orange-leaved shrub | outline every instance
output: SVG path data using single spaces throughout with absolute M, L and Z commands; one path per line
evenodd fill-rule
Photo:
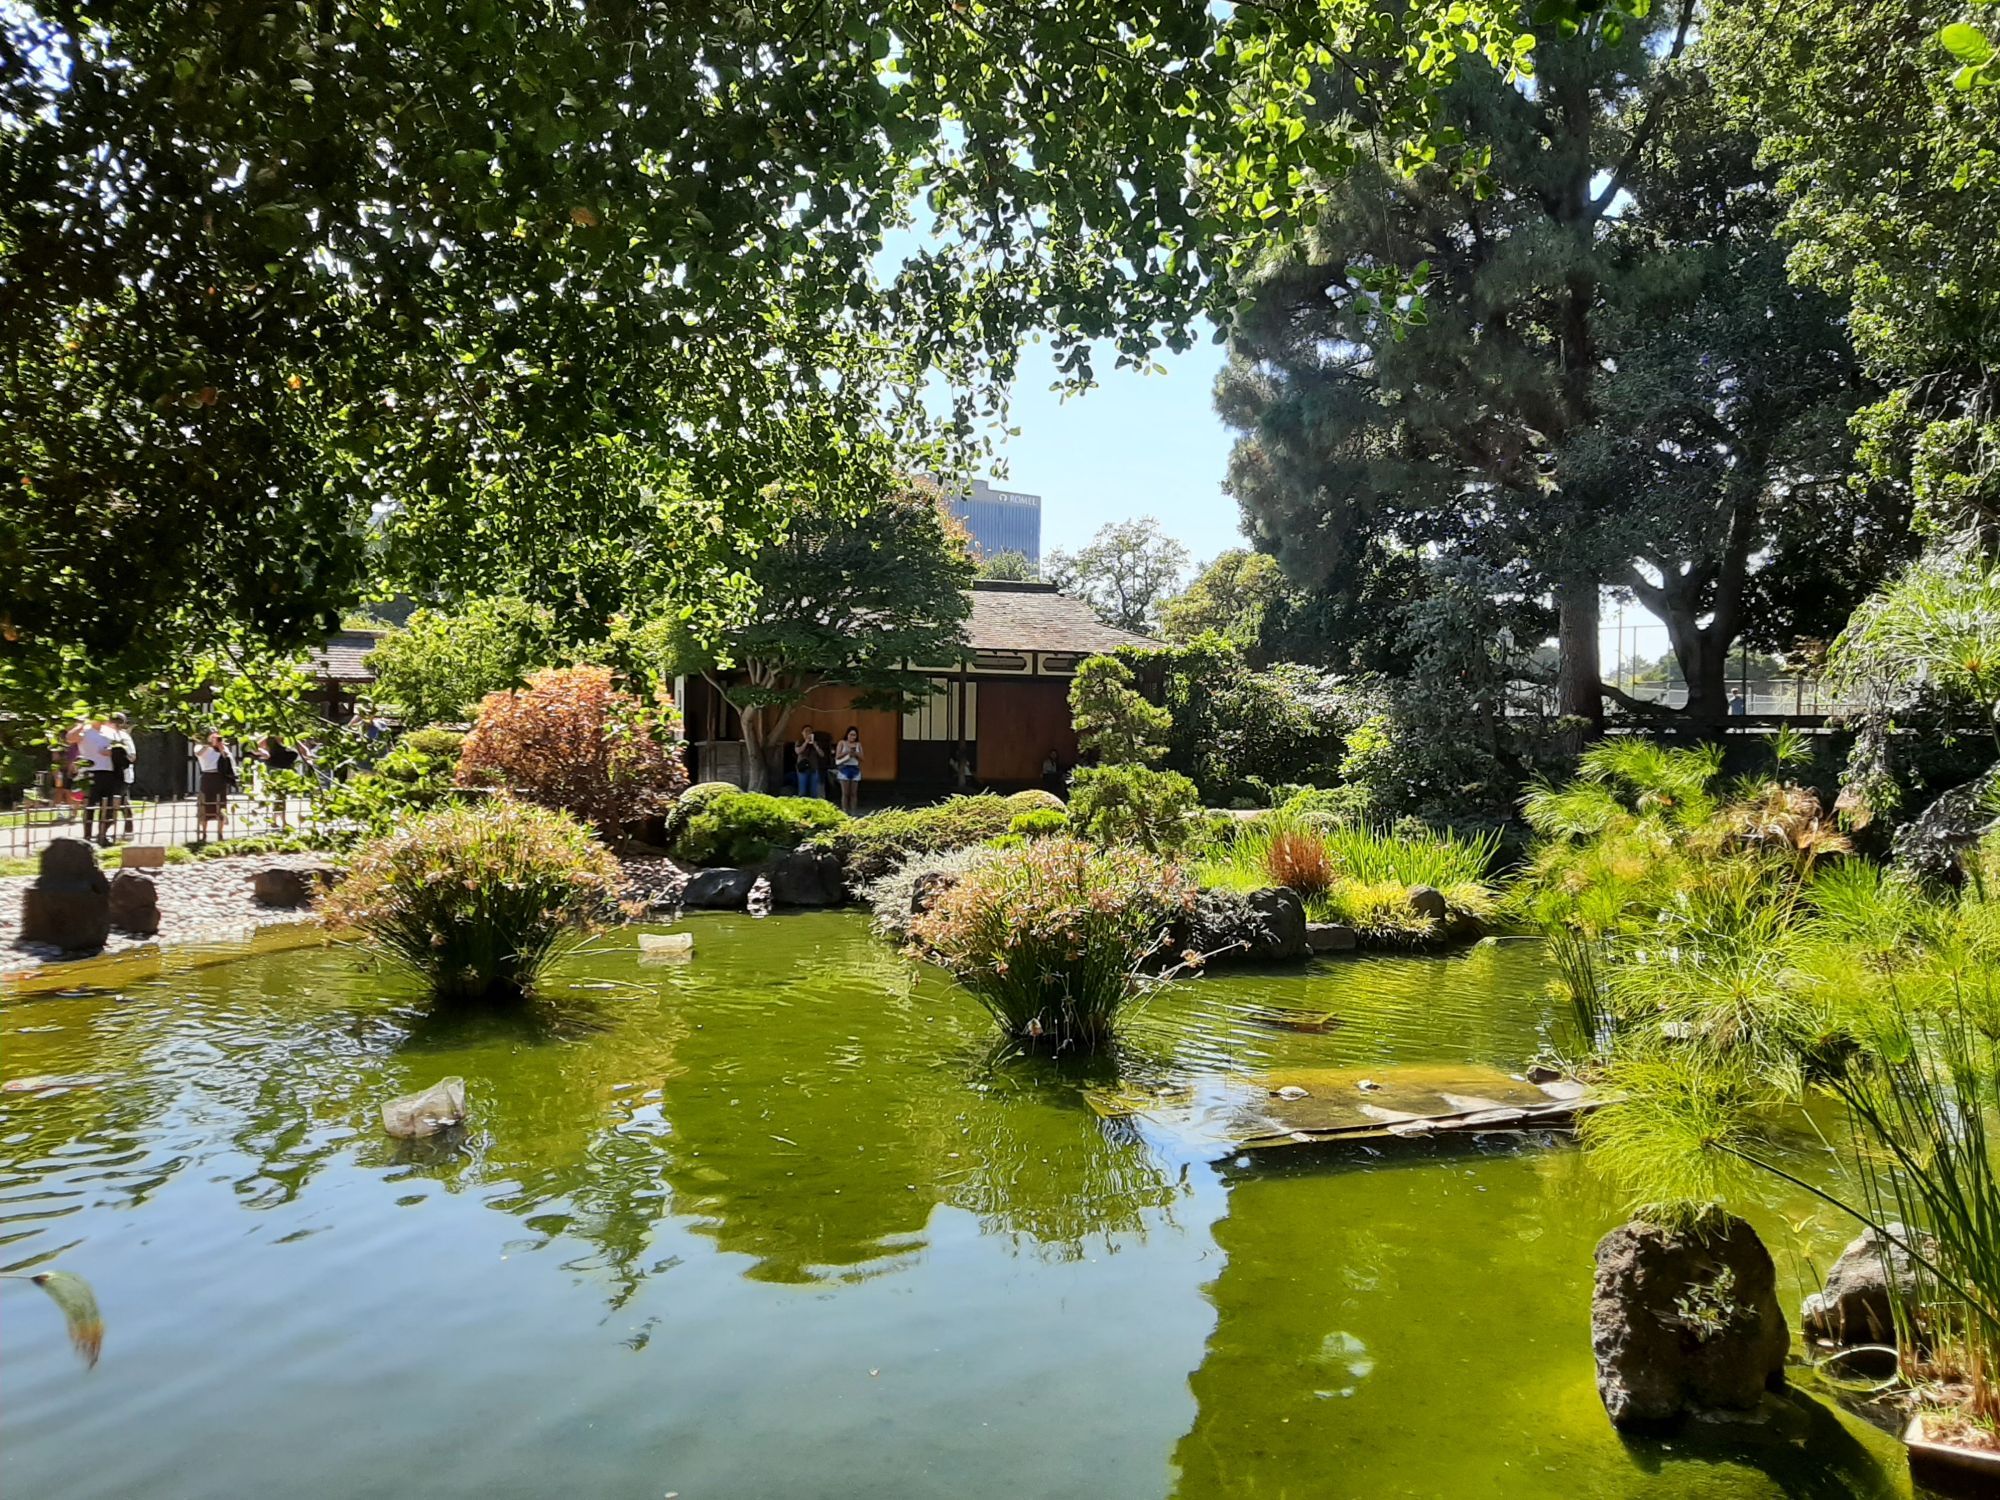
M 1039 1048 L 1089 1050 L 1111 1039 L 1119 1013 L 1146 985 L 1144 965 L 1171 948 L 1175 923 L 1194 903 L 1194 881 L 1180 864 L 1129 846 L 1104 846 L 1059 835 L 1033 840 L 974 866 L 910 925 L 913 950 L 942 964 L 986 1006 L 1012 1040 Z
M 1275 884 L 1292 890 L 1304 899 L 1324 895 L 1333 885 L 1338 873 L 1326 840 L 1314 833 L 1301 831 L 1282 831 L 1272 836 L 1265 852 L 1266 872 Z
M 539 671 L 522 688 L 486 696 L 459 758 L 457 777 L 459 785 L 501 787 L 528 801 L 567 811 L 610 836 L 624 823 L 667 812 L 687 783 L 675 713 L 670 699 L 653 703 L 617 687 L 609 668 L 580 666 Z

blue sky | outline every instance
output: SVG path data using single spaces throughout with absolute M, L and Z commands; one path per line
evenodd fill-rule
M 1224 348 L 1209 341 L 1206 325 L 1200 341 L 1184 355 L 1165 355 L 1163 374 L 1101 368 L 1095 388 L 1067 399 L 1049 389 L 1056 372 L 1043 347 L 1024 352 L 1009 424 L 1020 431 L 1001 448 L 1009 473 L 995 485 L 1042 496 L 1042 547 L 1074 550 L 1106 523 L 1151 514 L 1202 563 L 1228 547 L 1244 545 L 1235 502 L 1221 491 L 1232 435 L 1214 412 L 1211 388 L 1224 362 Z
M 995 485 L 1042 496 L 1042 549 L 1075 549 L 1106 523 L 1152 514 L 1189 549 L 1197 566 L 1226 548 L 1244 545 L 1235 502 L 1221 491 L 1233 436 L 1212 407 L 1213 382 L 1224 361 L 1224 348 L 1209 341 L 1206 325 L 1201 340 L 1183 356 L 1166 355 L 1164 374 L 1102 369 L 1095 388 L 1066 399 L 1050 389 L 1055 368 L 1041 348 L 1024 352 L 1009 424 L 1020 431 L 1000 449 L 1009 470 Z M 1601 634 L 1607 674 L 1619 653 L 1644 658 L 1656 657 L 1668 647 L 1664 627 L 1634 603 L 1620 608 L 1607 597 Z

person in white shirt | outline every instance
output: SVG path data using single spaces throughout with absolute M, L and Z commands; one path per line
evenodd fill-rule
M 197 840 L 205 840 L 208 823 L 212 818 L 216 825 L 216 836 L 219 840 L 226 830 L 226 804 L 230 789 L 236 780 L 234 764 L 220 733 L 211 731 L 196 750 L 198 775 Z
M 114 766 L 112 750 L 115 741 L 110 720 L 94 717 L 81 723 L 67 736 L 76 753 L 76 765 L 80 777 L 87 778 L 82 830 L 85 841 L 92 839 L 94 823 L 99 828 L 98 842 L 108 844 L 117 802 L 123 786 L 122 773 Z

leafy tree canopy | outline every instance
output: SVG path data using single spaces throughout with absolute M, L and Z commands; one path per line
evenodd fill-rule
M 957 431 L 998 404 L 1026 331 L 1049 327 L 1066 376 L 1087 380 L 1097 344 L 1130 362 L 1187 342 L 1195 313 L 1223 295 L 1218 274 L 1258 239 L 1286 233 L 1301 195 L 1345 169 L 1361 130 L 1431 152 L 1431 87 L 1469 46 L 1510 64 L 1530 57 L 1483 4 L 1318 0 L 1214 8 L 1200 0 L 1028 0 L 997 6 L 916 0 L 761 0 L 699 12 L 658 0 L 603 5 L 233 0 L 25 0 L 0 10 L 0 683 L 11 696 L 142 680 L 187 645 L 239 627 L 276 646 L 303 644 L 355 596 L 372 517 L 387 577 L 458 592 L 495 551 L 589 592 L 624 536 L 651 535 L 657 563 L 710 576 L 700 613 L 715 623 L 746 601 L 704 546 L 724 534 L 752 545 L 783 530 L 772 486 L 800 456 L 838 454 L 913 407 L 914 378 L 940 374 L 959 396 Z M 934 237 L 886 276 L 871 269 L 914 205 Z M 1304 129 L 1307 109 L 1338 112 L 1353 129 Z
M 891 488 L 858 516 L 795 503 L 790 531 L 769 546 L 737 554 L 734 565 L 756 586 L 752 609 L 713 637 L 688 629 L 689 607 L 671 599 L 659 623 L 675 671 L 704 674 L 740 713 L 753 790 L 761 790 L 793 709 L 823 683 L 860 689 L 863 704 L 897 707 L 930 690 L 929 679 L 906 664 L 956 660 L 961 654 L 973 572 L 962 531 L 931 486 L 918 481 Z
M 1968 19 L 1994 30 L 1987 8 L 1950 0 L 1732 0 L 1716 6 L 1706 34 L 1720 83 L 1778 173 L 1793 276 L 1852 301 L 1854 345 L 1883 387 L 1865 414 L 1863 454 L 1877 474 L 1909 481 L 1926 522 L 1946 530 L 2000 525 L 2000 383 L 2000 177 L 1993 166 L 2000 146 L 2000 92 L 1993 87 L 1993 45 Z
M 1249 647 L 1259 641 L 1267 615 L 1285 593 L 1283 574 L 1273 556 L 1240 548 L 1225 550 L 1200 571 L 1185 591 L 1167 601 L 1160 613 L 1161 634 L 1170 642 L 1185 643 L 1211 631 L 1239 647 Z
M 1750 139 L 1725 124 L 1697 59 L 1685 55 L 1694 9 L 1681 4 L 1620 32 L 1598 23 L 1546 45 L 1532 94 L 1483 66 L 1468 66 L 1444 94 L 1442 110 L 1492 162 L 1477 185 L 1429 174 L 1409 183 L 1364 163 L 1333 194 L 1311 244 L 1270 263 L 1232 329 L 1232 361 L 1218 385 L 1218 406 L 1240 433 L 1229 477 L 1252 531 L 1310 591 L 1350 599 L 1403 550 L 1460 554 L 1511 573 L 1508 594 L 1553 593 L 1561 616 L 1563 709 L 1592 718 L 1600 711 L 1596 612 L 1603 583 L 1627 587 L 1666 622 L 1692 688 L 1691 712 L 1721 713 L 1726 652 L 1760 603 L 1771 607 L 1760 628 L 1826 635 L 1896 555 L 1905 516 L 1900 491 L 1849 489 L 1847 421 L 1865 395 L 1835 300 L 1789 285 L 1772 239 L 1776 215 Z M 1417 325 L 1387 321 L 1369 280 L 1385 264 L 1421 265 L 1427 292 Z M 1332 614 L 1371 636 L 1381 620 L 1344 607 Z
M 1154 627 L 1159 609 L 1176 590 L 1190 558 L 1185 546 L 1165 533 L 1157 518 L 1146 518 L 1104 525 L 1090 542 L 1073 554 L 1055 548 L 1044 558 L 1042 576 L 1066 593 L 1088 602 L 1107 623 L 1138 633 Z
M 404 628 L 386 633 L 364 661 L 374 675 L 377 701 L 396 707 L 407 724 L 468 721 L 486 695 L 519 687 L 529 672 L 550 665 L 557 653 L 552 613 L 547 608 L 504 596 L 469 600 L 455 611 L 416 609 Z
M 1017 550 L 1006 550 L 986 558 L 978 565 L 977 576 L 983 579 L 1017 581 L 1032 579 L 1035 575 L 1035 569 L 1024 553 Z

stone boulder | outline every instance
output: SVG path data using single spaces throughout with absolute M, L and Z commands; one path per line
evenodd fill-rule
M 731 910 L 740 911 L 746 909 L 750 892 L 757 877 L 752 871 L 722 867 L 699 869 L 690 874 L 681 894 L 681 905 L 687 909 Z
M 1339 923 L 1322 923 L 1308 922 L 1307 927 L 1307 941 L 1310 951 L 1315 954 L 1350 952 L 1358 947 L 1358 932 L 1350 926 Z
M 21 941 L 48 945 L 66 951 L 94 951 L 103 947 L 110 930 L 109 882 L 97 863 L 96 851 L 85 841 L 59 837 L 42 851 L 37 880 L 23 895 Z
M 321 892 L 333 883 L 334 875 L 331 869 L 315 866 L 303 867 L 275 866 L 255 872 L 251 878 L 253 899 L 260 905 L 274 908 L 293 909 L 309 905 Z
M 828 907 L 843 904 L 845 894 L 842 867 L 838 858 L 824 849 L 799 849 L 777 857 L 767 869 L 774 904 L 783 907 Z
M 1753 1410 L 1767 1391 L 1782 1390 L 1790 1334 L 1777 1301 L 1775 1269 L 1771 1257 L 1750 1225 L 1728 1216 L 1699 1236 L 1635 1220 L 1610 1232 L 1598 1243 L 1592 1310 L 1592 1338 L 1600 1397 L 1615 1426 L 1654 1427 L 1688 1414 Z
M 111 927 L 132 935 L 149 936 L 156 934 L 160 925 L 157 886 L 151 878 L 122 869 L 111 879 L 108 894 L 108 910 Z
M 1209 963 L 1248 962 L 1276 962 L 1303 958 L 1310 952 L 1305 911 L 1300 896 L 1287 888 L 1270 888 L 1253 891 L 1202 890 L 1186 923 L 1186 936 L 1176 947 L 1205 955 Z
M 1806 1296 L 1800 1309 L 1804 1337 L 1843 1346 L 1859 1344 L 1896 1344 L 1893 1304 L 1897 1297 L 1907 1298 L 1915 1292 L 1915 1269 L 1906 1246 L 1912 1232 L 1900 1223 L 1888 1225 L 1888 1237 L 1871 1227 L 1846 1246 L 1829 1270 L 1822 1291 Z
M 1416 916 L 1443 923 L 1449 915 L 1448 904 L 1443 894 L 1435 888 L 1428 886 L 1417 886 L 1408 891 L 1407 903 L 1410 910 Z
M 1964 878 L 1963 855 L 2000 826 L 1991 809 L 1993 796 L 2000 791 L 2000 766 L 1995 766 L 1968 782 L 1939 794 L 1920 816 L 1903 825 L 1893 836 L 1891 861 L 1898 869 L 1925 880 L 1957 885 Z

